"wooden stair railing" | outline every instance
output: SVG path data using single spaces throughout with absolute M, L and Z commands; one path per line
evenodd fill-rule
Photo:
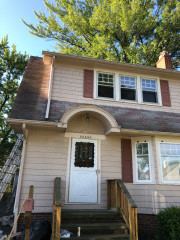
M 129 230 L 130 238 L 130 240 L 138 240 L 138 232 L 137 213 L 137 206 L 131 196 L 121 179 L 117 179 L 115 180 L 108 180 L 107 193 L 107 208 L 110 209 L 115 209 L 119 212 L 118 213 L 122 214 L 124 220 Z
M 54 189 L 53 204 L 53 208 L 52 225 L 52 240 L 60 240 L 60 234 L 61 216 L 61 178 L 57 177 L 56 176 L 54 183 Z

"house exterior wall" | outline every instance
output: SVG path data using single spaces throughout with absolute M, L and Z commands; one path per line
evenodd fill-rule
M 65 65 L 56 63 L 54 71 L 54 76 L 52 92 L 52 100 L 61 101 L 73 102 L 82 103 L 112 106 L 128 108 L 135 108 L 140 109 L 157 111 L 170 112 L 180 113 L 179 103 L 180 101 L 180 97 L 179 93 L 180 89 L 180 80 L 167 79 L 163 78 L 165 80 L 169 80 L 170 97 L 171 101 L 171 107 L 161 106 L 154 104 L 150 104 L 133 102 L 121 101 L 121 102 L 113 100 L 107 100 L 88 98 L 83 98 L 83 85 L 84 69 L 77 66 Z M 117 72 L 113 70 L 109 69 L 96 69 L 103 72 L 110 72 L 115 73 Z M 121 73 L 127 75 L 128 75 L 128 72 L 123 72 L 119 71 L 117 73 Z M 143 73 L 142 75 L 132 74 L 129 75 L 135 76 L 139 76 L 143 77 Z M 152 78 L 152 76 L 144 75 L 145 77 Z
M 79 122 L 79 126 L 82 126 L 83 119 L 77 117 L 76 121 L 73 121 L 71 128 L 71 132 L 67 133 L 43 129 L 45 130 L 39 130 L 33 129 L 29 130 L 26 149 L 24 167 L 20 197 L 20 202 L 19 207 L 21 206 L 30 185 L 34 185 L 35 213 L 48 213 L 52 212 L 53 198 L 53 184 L 55 177 L 61 177 L 62 183 L 62 207 L 65 209 L 106 209 L 107 205 L 107 179 L 118 179 L 122 177 L 121 158 L 121 137 L 117 135 L 107 136 L 100 134 L 94 134 L 94 129 L 100 127 L 97 125 L 98 119 L 91 119 L 92 123 L 87 133 L 85 132 L 86 126 L 78 133 L 72 131 L 77 128 L 77 122 Z M 99 143 L 99 152 L 98 156 L 99 160 L 101 190 L 100 191 L 100 204 L 67 204 L 68 182 L 68 176 L 71 146 L 71 138 L 84 136 L 84 134 L 92 137 L 92 139 L 98 139 Z M 180 138 L 164 137 L 160 136 L 158 137 L 151 137 L 153 153 L 154 178 L 152 184 L 126 183 L 126 186 L 138 206 L 138 213 L 143 214 L 155 214 L 163 208 L 173 205 L 180 205 L 180 186 L 172 184 L 160 184 L 159 171 L 158 145 L 159 141 L 171 141 L 180 142 Z
M 107 179 L 117 179 L 121 178 L 121 161 L 120 140 L 119 136 L 104 136 L 104 130 L 100 121 L 93 117 L 90 117 L 90 123 L 88 123 L 88 129 L 84 122 L 85 116 L 78 116 L 71 121 L 66 133 L 62 132 L 47 130 L 41 130 L 29 129 L 28 135 L 24 165 L 21 190 L 20 193 L 20 202 L 19 207 L 21 206 L 28 191 L 29 185 L 34 185 L 35 212 L 52 212 L 53 198 L 53 187 L 55 177 L 61 177 L 62 187 L 61 185 L 62 197 L 62 205 L 64 209 L 73 208 L 95 209 L 106 208 L 107 206 Z M 90 135 L 92 139 L 98 139 L 98 163 L 101 171 L 100 176 L 100 204 L 90 204 L 78 205 L 68 204 L 67 201 L 69 173 L 71 150 L 71 143 L 72 137 L 81 137 L 85 135 L 83 134 Z M 79 133 L 77 133 L 77 129 L 80 129 Z
M 53 196 L 53 182 L 56 177 L 61 177 L 62 183 L 62 204 L 63 208 L 70 209 L 84 208 L 91 209 L 106 209 L 107 203 L 107 179 L 117 179 L 122 178 L 121 147 L 121 138 L 125 138 L 133 140 L 141 137 L 137 135 L 132 137 L 130 131 L 124 136 L 117 134 L 105 136 L 105 128 L 100 120 L 94 116 L 90 116 L 91 120 L 88 126 L 85 122 L 85 112 L 84 115 L 73 116 L 69 121 L 67 128 L 64 132 L 47 129 L 29 129 L 26 149 L 24 166 L 20 196 L 20 207 L 28 191 L 29 185 L 34 185 L 35 213 L 48 213 L 52 212 Z M 75 204 L 68 204 L 67 200 L 68 196 L 68 188 L 69 170 L 71 154 L 71 139 L 75 137 L 79 138 L 85 135 L 92 136 L 92 139 L 97 139 L 98 141 L 99 160 L 101 192 L 100 193 L 100 204 L 85 204 L 81 205 Z M 180 104 L 180 81 L 171 79 L 163 79 L 168 80 L 170 92 L 171 107 L 167 107 L 155 104 L 147 104 L 141 103 L 99 99 L 83 97 L 84 68 L 78 66 L 61 64 L 55 63 L 51 100 L 54 101 L 101 105 L 129 108 L 133 108 L 152 111 L 175 113 L 180 113 L 179 102 Z M 138 213 L 143 214 L 156 214 L 161 209 L 173 205 L 180 205 L 179 201 L 180 195 L 180 185 L 170 184 L 162 184 L 160 177 L 159 141 L 176 142 L 180 142 L 180 138 L 161 136 L 156 137 L 152 136 L 144 136 L 151 140 L 152 149 L 153 181 L 149 184 L 146 183 L 142 184 L 136 183 L 135 178 L 133 183 L 126 183 L 126 186 L 138 206 Z M 110 69 L 98 69 L 96 70 L 107 72 L 127 74 L 129 72 L 116 72 Z M 133 157 L 133 174 L 134 172 L 134 164 L 135 160 Z M 145 76 L 151 78 L 150 74 Z M 129 75 L 138 75 L 132 73 Z M 134 151 L 132 145 L 132 152 Z

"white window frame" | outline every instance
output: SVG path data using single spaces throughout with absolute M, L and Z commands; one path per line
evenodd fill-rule
M 154 184 L 155 182 L 154 164 L 153 154 L 153 150 L 152 141 L 150 137 L 133 137 L 135 138 L 131 138 L 132 142 L 132 148 L 133 166 L 133 182 L 136 184 Z M 149 163 L 150 176 L 150 180 L 139 180 L 138 177 L 138 168 L 137 159 L 136 144 L 139 143 L 148 143 L 148 147 Z
M 140 88 L 141 96 L 140 101 L 142 104 L 155 105 L 162 105 L 161 97 L 160 84 L 160 80 L 156 78 L 142 77 L 140 77 Z M 157 100 L 156 104 L 155 102 L 144 102 L 143 100 L 143 96 L 142 83 L 142 79 L 153 80 L 157 81 L 156 82 L 157 92 Z
M 96 86 L 95 84 L 96 92 L 96 96 L 95 94 L 96 98 L 104 100 L 115 100 L 116 98 L 116 86 L 115 73 L 107 72 L 97 71 L 96 74 Z M 99 73 L 113 75 L 113 93 L 114 97 L 113 98 L 103 97 L 99 97 L 98 94 L 98 75 Z
M 158 106 L 162 106 L 161 90 L 160 85 L 160 79 L 158 78 L 151 78 L 147 76 L 143 75 L 140 75 L 142 76 L 136 74 L 132 75 L 130 73 L 130 75 L 124 72 L 114 71 L 113 72 L 109 71 L 105 71 L 102 69 L 94 69 L 94 94 L 93 92 L 94 99 L 101 100 L 117 102 L 137 104 L 147 105 Z M 98 73 L 110 74 L 114 76 L 114 80 L 113 84 L 114 90 L 114 98 L 112 98 L 98 97 Z M 120 80 L 120 76 L 124 76 L 133 77 L 136 79 L 136 100 L 131 100 L 121 99 L 121 91 Z M 158 102 L 156 103 L 147 102 L 143 102 L 142 92 L 141 81 L 142 78 L 144 78 L 152 80 L 156 80 L 157 86 L 157 96 Z
M 158 156 L 159 160 L 158 163 L 159 167 L 158 165 L 159 172 L 159 176 L 160 182 L 161 184 L 180 185 L 180 181 L 167 181 L 163 179 L 163 173 L 162 169 L 161 156 L 160 145 L 161 143 L 168 144 L 179 144 L 180 146 L 180 142 L 178 141 L 172 141 L 174 142 L 170 141 L 166 141 L 162 140 L 163 141 L 158 141 Z
M 137 77 L 135 76 L 122 74 L 118 74 L 119 80 L 119 92 L 118 90 L 119 94 L 119 101 L 127 102 L 125 101 L 129 102 L 133 102 L 137 103 L 138 101 L 138 94 L 137 81 Z M 135 87 L 136 85 L 135 92 L 135 100 L 121 99 L 121 76 L 127 77 L 131 77 L 135 78 Z

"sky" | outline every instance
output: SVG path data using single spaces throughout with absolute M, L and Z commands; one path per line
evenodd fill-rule
M 28 23 L 37 23 L 38 21 L 34 15 L 33 10 L 37 11 L 41 9 L 46 10 L 43 0 L 0 0 L 0 41 L 4 36 L 8 35 L 9 45 L 15 44 L 18 51 L 25 52 L 31 56 L 42 56 L 42 51 L 45 50 L 51 51 L 55 51 L 55 42 L 37 37 L 30 34 L 28 27 L 24 25 L 20 18 L 22 18 Z M 49 2 L 53 2 L 53 0 L 49 0 Z

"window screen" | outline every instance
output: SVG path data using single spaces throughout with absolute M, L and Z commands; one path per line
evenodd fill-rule
M 138 180 L 150 180 L 150 171 L 149 160 L 149 156 L 148 143 L 137 143 L 136 146 L 136 151 L 137 163 L 137 167 L 138 177 L 137 175 Z
M 136 79 L 133 77 L 124 76 L 120 76 L 120 80 L 121 92 L 121 99 L 130 100 L 131 100 L 135 101 L 136 99 Z
M 98 97 L 113 98 L 114 98 L 114 76 L 115 75 L 111 74 L 98 73 Z
M 160 146 L 161 161 L 162 171 L 162 176 L 164 181 L 180 181 L 180 144 L 173 144 L 165 143 L 161 143 Z
M 142 88 L 143 102 L 149 102 L 156 103 L 158 102 L 157 95 L 157 85 L 156 80 L 144 79 L 145 78 L 141 79 L 142 84 Z
M 79 167 L 94 167 L 94 143 L 82 142 L 76 142 L 75 147 L 75 159 L 74 166 Z

